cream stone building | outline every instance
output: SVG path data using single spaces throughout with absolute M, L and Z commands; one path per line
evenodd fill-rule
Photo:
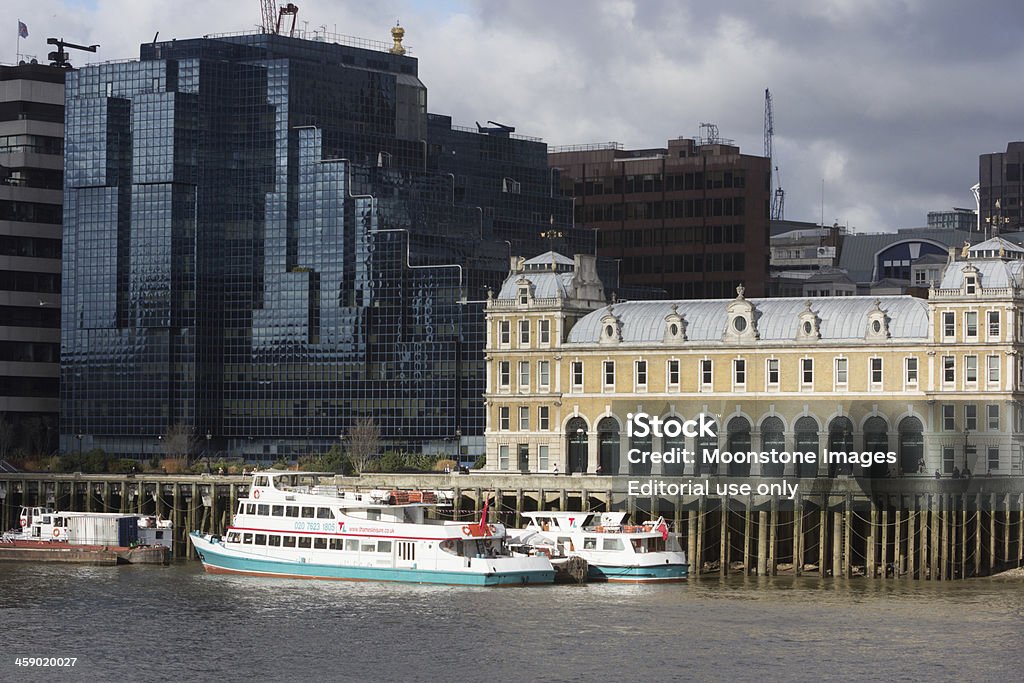
M 710 471 L 699 464 L 629 462 L 629 454 L 666 451 L 815 452 L 820 460 L 814 464 L 731 464 L 718 469 L 719 475 L 754 476 L 950 476 L 968 469 L 972 476 L 1022 474 L 1023 379 L 1020 353 L 1024 348 L 1024 250 L 998 237 L 969 248 L 951 250 L 941 281 L 930 288 L 928 300 L 907 296 L 746 299 L 741 286 L 733 300 L 607 302 L 592 257 L 578 255 L 573 259 L 551 252 L 529 260 L 514 259 L 509 277 L 487 303 L 487 470 L 689 476 Z M 702 413 L 715 420 L 714 436 L 627 436 L 627 415 L 639 412 L 670 420 L 690 420 Z M 896 462 L 863 467 L 821 461 L 824 450 L 832 452 L 893 452 Z

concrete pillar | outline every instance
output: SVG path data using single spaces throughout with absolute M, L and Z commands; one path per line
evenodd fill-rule
M 677 534 L 681 534 L 682 528 L 681 496 L 677 494 L 674 501 L 673 508 L 673 524 L 672 531 Z
M 868 498 L 869 512 L 868 516 L 869 528 L 866 536 L 865 555 L 865 567 L 866 575 L 870 578 L 875 578 L 876 562 L 876 551 L 877 537 L 876 532 L 878 521 L 878 514 L 876 502 L 873 497 Z
M 1011 513 L 1010 494 L 1005 494 L 1003 512 L 1004 525 L 1002 525 L 1003 535 L 1003 553 L 1002 557 L 1004 562 L 1009 563 L 1011 559 L 1010 554 L 1010 542 L 1012 523 Z
M 635 497 L 629 496 L 627 499 L 627 506 L 628 518 L 631 522 L 635 522 L 636 503 Z
M 1017 541 L 1017 556 L 1018 568 L 1024 564 L 1024 492 L 1018 495 L 1018 523 L 1017 527 L 1018 532 Z
M 992 573 L 997 563 L 996 546 L 996 510 L 997 506 L 996 499 L 996 494 L 990 494 L 989 507 L 989 551 L 988 574 Z
M 837 578 L 842 576 L 842 555 L 843 523 L 842 513 L 839 509 L 832 512 L 832 569 L 833 577 Z
M 916 574 L 918 565 L 917 558 L 917 549 L 918 539 L 917 528 L 918 522 L 917 503 L 918 499 L 916 494 L 909 498 L 907 517 L 906 552 L 907 567 L 906 565 L 907 578 L 912 579 L 916 578 Z
M 720 524 L 720 551 L 719 555 L 720 575 L 724 577 L 728 575 L 730 557 L 729 548 L 729 535 L 728 530 L 729 522 L 728 518 L 729 514 L 729 500 L 728 496 L 723 496 L 720 500 L 720 510 L 719 514 Z
M 474 502 L 474 519 L 478 519 L 481 511 L 482 505 L 482 498 L 483 496 L 481 488 L 476 488 L 474 493 L 475 497 Z
M 767 575 L 768 565 L 768 525 L 767 512 L 763 510 L 758 512 L 758 541 L 757 564 L 757 572 L 758 576 L 763 576 Z
M 687 510 L 687 561 L 692 569 L 697 566 L 697 536 L 698 514 L 696 510 Z
M 744 541 L 743 550 L 743 573 L 748 577 L 751 573 L 750 556 L 752 513 L 753 499 L 752 495 L 748 497 L 744 514 L 744 528 L 743 537 Z
M 772 496 L 770 506 L 769 544 L 768 555 L 768 559 L 769 563 L 768 572 L 771 577 L 777 575 L 778 556 L 777 555 L 777 534 L 779 522 L 778 500 L 776 496 Z
M 695 566 L 696 570 L 695 574 L 699 577 L 701 571 L 703 566 L 704 554 L 704 536 L 706 525 L 706 497 L 702 495 L 699 499 L 697 524 Z
M 851 496 L 847 494 L 844 501 L 843 544 L 843 555 L 844 575 L 848 578 L 852 577 L 852 503 Z
M 884 496 L 882 502 L 880 531 L 881 535 L 881 577 L 886 579 L 889 565 L 889 518 L 888 501 Z
M 794 500 L 793 515 L 794 515 L 793 530 L 793 555 L 794 573 L 796 577 L 802 575 L 804 560 L 804 540 L 803 517 L 803 505 L 801 495 L 797 493 Z
M 958 498 L 960 502 L 960 564 L 959 575 L 961 579 L 967 578 L 967 555 L 968 541 L 967 526 L 968 522 L 967 511 L 967 500 L 965 495 L 959 495 Z
M 521 487 L 516 490 L 515 505 L 515 528 L 522 528 L 523 490 Z M 586 494 L 584 491 L 583 498 L 583 506 L 585 512 L 586 510 Z
M 828 532 L 828 495 L 822 494 L 820 507 L 818 515 L 818 569 L 820 578 L 826 576 L 826 567 Z
M 929 512 L 931 532 L 930 545 L 930 558 L 929 565 L 930 575 L 932 580 L 941 580 L 941 573 L 939 565 L 939 541 L 940 543 L 939 532 L 940 522 L 939 509 L 940 502 L 938 496 L 929 495 Z
M 937 497 L 938 537 L 937 537 L 938 577 L 940 581 L 948 579 L 948 575 L 946 570 L 947 566 L 948 551 L 947 544 L 948 540 L 947 527 L 947 511 L 945 507 L 946 496 L 940 493 Z
M 974 503 L 975 509 L 973 514 L 974 520 L 974 560 L 973 575 L 976 576 L 980 575 L 981 569 L 982 535 L 982 503 L 981 494 L 976 494 Z
M 494 502 L 490 509 L 488 523 L 501 523 L 501 514 L 503 507 L 503 493 L 501 489 L 495 489 L 494 494 Z
M 901 496 L 894 512 L 894 540 L 893 555 L 894 573 L 893 578 L 897 578 L 901 577 L 904 570 L 905 556 L 902 546 L 902 496 Z
M 111 511 L 110 498 L 110 484 L 108 481 L 104 481 L 102 487 L 102 512 L 106 513 Z

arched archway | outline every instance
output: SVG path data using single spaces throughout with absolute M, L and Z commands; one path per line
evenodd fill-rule
M 901 473 L 924 472 L 923 426 L 921 420 L 915 416 L 908 416 L 900 421 L 898 429 L 899 435 L 899 460 Z
M 707 463 L 707 459 L 713 451 L 719 448 L 719 438 L 720 430 L 717 421 L 708 416 L 711 424 L 710 430 L 713 435 L 698 436 L 695 440 L 695 474 L 718 474 L 718 465 Z
M 872 453 L 884 453 L 888 451 L 888 425 L 882 417 L 876 415 L 867 419 L 864 425 L 864 451 Z M 870 466 L 863 469 L 864 476 L 873 478 L 884 477 L 888 474 L 888 466 L 885 462 L 879 463 L 875 462 Z
M 652 430 L 648 430 L 647 435 L 642 437 L 635 434 L 629 438 L 629 450 L 634 451 L 633 456 L 633 460 L 642 459 L 638 462 L 629 461 L 628 465 L 629 474 L 634 475 L 650 475 L 652 470 L 652 464 L 650 460 L 650 453 L 653 449 L 653 437 Z
M 601 474 L 617 474 L 619 470 L 620 454 L 620 440 L 618 423 L 613 417 L 605 417 L 597 424 L 599 452 L 599 465 Z
M 577 416 L 569 420 L 566 427 L 567 451 L 568 455 L 567 472 L 586 472 L 588 467 L 588 448 L 587 425 L 584 419 Z
M 727 424 L 727 450 L 732 453 L 745 453 L 751 450 L 751 424 L 744 416 L 734 416 Z M 733 463 L 728 464 L 728 476 L 750 476 L 750 463 Z
M 794 450 L 800 452 L 810 452 L 820 455 L 819 448 L 818 423 L 814 418 L 806 415 L 797 420 L 794 426 L 795 438 Z M 817 462 L 813 463 L 802 462 L 797 464 L 797 476 L 802 477 L 814 477 L 817 473 Z
M 778 452 L 785 452 L 785 445 L 784 424 L 778 416 L 769 416 L 761 422 L 761 451 L 769 452 L 773 449 Z M 761 476 L 772 477 L 783 477 L 785 466 L 781 463 L 767 463 L 760 468 Z
M 681 455 L 685 447 L 685 435 L 682 434 L 681 429 L 682 421 L 677 417 L 668 417 L 663 422 L 663 452 L 670 452 L 674 450 L 680 461 L 672 463 L 663 463 L 663 474 L 666 476 L 683 476 L 685 472 L 685 464 L 681 460 Z M 679 433 L 675 436 L 669 436 L 669 431 L 674 433 L 675 429 L 680 429 Z M 671 423 L 672 427 L 667 426 Z
M 828 450 L 833 453 L 838 452 L 848 453 L 853 451 L 853 423 L 847 416 L 839 416 L 830 421 L 828 436 Z M 840 474 L 848 475 L 852 473 L 852 466 L 844 463 L 830 462 L 828 466 L 828 476 L 833 478 Z

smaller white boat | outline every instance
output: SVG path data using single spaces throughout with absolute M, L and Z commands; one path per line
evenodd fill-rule
M 588 565 L 588 579 L 596 581 L 646 583 L 684 581 L 689 573 L 686 556 L 679 546 L 677 536 L 669 533 L 667 524 L 663 518 L 639 525 L 629 525 L 626 512 L 529 512 L 522 515 L 529 522 L 523 529 L 509 529 L 509 546 L 524 555 L 548 555 L 556 566 L 574 557 L 582 558 Z

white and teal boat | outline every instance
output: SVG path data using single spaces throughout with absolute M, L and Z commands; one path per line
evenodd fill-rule
M 589 580 L 634 583 L 647 583 L 684 581 L 689 571 L 686 556 L 679 546 L 677 536 L 669 533 L 667 524 L 663 519 L 639 525 L 628 525 L 626 512 L 529 512 L 522 515 L 528 522 L 525 528 L 509 530 L 510 544 L 515 552 L 529 556 L 543 554 L 550 556 L 555 566 L 575 556 L 587 560 Z
M 489 586 L 498 585 L 552 584 L 555 570 L 547 557 L 512 556 L 507 547 L 505 527 L 478 522 L 466 523 L 427 518 L 426 511 L 438 505 L 434 492 L 346 491 L 319 484 L 330 473 L 273 471 L 255 472 L 248 498 L 240 501 L 230 527 L 222 538 L 193 531 L 189 536 L 207 572 L 278 577 L 409 582 Z

